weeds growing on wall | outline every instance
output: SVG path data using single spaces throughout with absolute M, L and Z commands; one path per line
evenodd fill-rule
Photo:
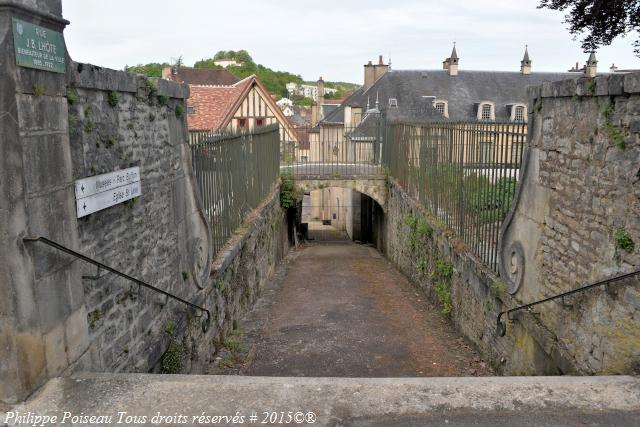
M 619 262 L 621 255 L 621 251 L 632 253 L 635 247 L 635 244 L 632 239 L 629 233 L 624 228 L 619 228 L 614 232 L 615 252 L 614 258 Z
M 167 374 L 176 374 L 181 372 L 184 353 L 185 350 L 183 345 L 175 338 L 175 324 L 171 319 L 164 323 L 164 331 L 169 337 L 170 342 L 168 347 L 161 359 L 161 363 L 162 373 Z
M 67 87 L 66 91 L 66 95 L 67 101 L 69 105 L 73 105 L 77 103 L 79 101 L 79 97 L 77 91 L 72 87 Z
M 453 306 L 452 307 L 451 288 L 451 279 L 453 272 L 453 265 L 445 260 L 440 259 L 436 261 L 434 270 L 431 276 L 432 281 L 435 283 L 434 290 L 441 304 L 441 313 L 446 316 L 450 316 Z
M 184 112 L 184 106 L 180 103 L 176 105 L 175 110 L 175 114 L 177 118 L 181 118 L 183 116 Z
M 120 96 L 118 92 L 116 91 L 111 91 L 108 96 L 108 104 L 112 107 L 116 107 L 120 101 Z
M 609 99 L 607 103 L 602 107 L 601 111 L 605 119 L 604 129 L 608 137 L 616 146 L 622 150 L 626 149 L 626 144 L 624 136 L 619 126 L 616 126 L 612 121 L 612 117 L 615 110 L 615 105 L 613 100 Z
M 292 171 L 286 171 L 280 174 L 281 181 L 280 188 L 280 203 L 282 208 L 285 209 L 291 208 L 297 204 L 299 200 L 301 200 L 304 193 L 300 188 L 296 185 L 294 175 Z

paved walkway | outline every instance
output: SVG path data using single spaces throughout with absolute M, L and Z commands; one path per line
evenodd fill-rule
M 229 356 L 221 355 L 218 360 L 223 362 L 223 369 L 213 369 L 212 373 L 240 373 L 245 375 L 268 376 L 380 377 L 459 376 L 492 375 L 491 369 L 439 313 L 438 309 L 430 305 L 386 259 L 374 248 L 349 242 L 312 244 L 292 253 L 287 260 L 285 271 L 280 271 L 273 288 L 266 292 L 264 299 L 240 326 L 245 336 L 242 342 L 243 353 L 235 356 L 235 363 L 229 363 Z

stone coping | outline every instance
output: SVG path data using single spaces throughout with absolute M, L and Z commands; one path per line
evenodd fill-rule
M 620 73 L 599 75 L 594 78 L 581 77 L 574 79 L 570 79 L 553 82 L 546 82 L 541 85 L 529 87 L 527 93 L 529 99 L 583 96 L 610 96 L 640 94 L 640 72 L 631 72 L 629 73 Z
M 231 415 L 253 411 L 313 411 L 318 417 L 316 425 L 343 425 L 329 423 L 337 418 L 380 417 L 441 414 L 449 417 L 457 411 L 466 410 L 477 414 L 492 412 L 501 415 L 547 411 L 560 415 L 567 411 L 587 411 L 591 413 L 611 413 L 615 411 L 637 413 L 640 409 L 640 378 L 627 376 L 580 377 L 563 376 L 555 377 L 469 377 L 443 378 L 356 378 L 270 377 L 86 373 L 69 377 L 52 379 L 27 402 L 15 406 L 10 410 L 40 414 L 61 414 L 64 410 L 77 414 L 115 414 L 119 411 L 126 411 L 132 414 L 182 414 L 198 417 L 203 411 L 211 415 Z

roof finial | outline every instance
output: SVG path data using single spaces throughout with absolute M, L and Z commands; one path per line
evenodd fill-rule
M 378 111 L 379 107 L 379 93 L 380 92 L 376 91 L 376 108 Z
M 454 40 L 453 44 L 453 48 L 452 52 L 450 56 L 450 59 L 459 59 L 457 54 L 456 47 L 456 43 Z

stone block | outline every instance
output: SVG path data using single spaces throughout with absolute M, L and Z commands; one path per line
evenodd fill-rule
M 36 96 L 25 94 L 17 94 L 18 118 L 21 130 L 29 132 L 34 131 L 61 131 L 66 132 L 68 127 L 67 100 L 62 97 Z
M 47 369 L 47 373 L 49 377 L 58 376 L 68 366 L 68 362 L 66 350 L 65 333 L 65 329 L 63 324 L 60 324 L 44 335 L 45 350 Z
M 67 351 L 68 363 L 71 364 L 75 362 L 87 349 L 89 345 L 87 315 L 84 306 L 82 306 L 68 317 L 65 323 L 65 335 Z
M 613 74 L 609 76 L 608 81 L 609 86 L 608 89 L 608 94 L 611 96 L 623 95 L 624 91 L 624 74 Z
M 23 152 L 24 176 L 26 187 L 27 193 L 39 193 L 72 183 L 71 168 L 71 157 L 69 149 L 69 141 L 67 133 L 53 133 L 41 135 L 22 137 Z
M 598 96 L 605 96 L 609 95 L 609 90 L 610 86 L 609 79 L 610 76 L 606 75 L 600 75 L 602 76 L 597 76 L 595 79 L 595 95 Z
M 189 97 L 189 86 L 186 84 L 179 83 L 163 79 L 158 79 L 154 82 L 156 82 L 158 89 L 158 94 L 161 95 L 167 96 L 171 98 L 186 99 Z
M 557 97 L 571 97 L 575 95 L 576 91 L 576 79 L 567 79 L 550 83 L 552 89 L 551 90 L 552 96 Z
M 119 71 L 97 66 L 90 64 L 72 62 L 68 68 L 69 79 L 72 84 L 79 88 L 103 90 L 104 91 L 118 91 L 136 93 L 138 86 L 138 77 L 136 74 Z
M 636 72 L 632 73 L 624 74 L 624 92 L 628 94 L 635 94 L 640 93 L 640 72 Z
M 37 280 L 34 287 L 36 303 L 37 308 L 43 333 L 47 333 L 65 321 L 70 312 L 70 298 L 68 292 L 69 270 L 63 269 Z

